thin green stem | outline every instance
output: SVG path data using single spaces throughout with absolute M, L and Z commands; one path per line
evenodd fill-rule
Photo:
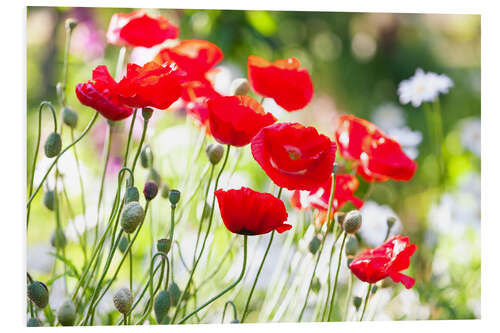
M 367 305 L 371 291 L 372 287 L 372 283 L 371 285 L 370 283 L 365 297 L 364 304 L 361 316 L 359 320 L 360 321 L 362 321 L 364 316 Z
M 133 261 L 132 248 L 129 252 L 129 286 L 131 293 L 133 289 Z M 128 243 L 131 241 L 130 234 L 127 235 Z
M 352 293 L 353 279 L 353 274 L 349 274 L 348 285 L 348 289 L 345 303 L 344 308 L 344 321 L 347 321 L 348 311 Z
M 97 223 L 95 227 L 95 237 L 94 246 L 98 239 L 99 225 L 100 216 L 104 191 L 105 179 L 108 164 L 110 155 L 112 139 L 113 131 L 113 125 L 109 122 L 107 140 L 105 151 L 104 164 L 101 177 L 100 184 L 97 207 Z
M 237 320 L 237 310 L 235 305 L 233 301 L 227 301 L 225 304 L 223 311 L 221 322 L 222 324 L 224 321 L 225 315 L 227 308 L 228 305 L 231 305 L 233 309 L 233 319 L 236 320 Z
M 342 256 L 343 250 L 348 233 L 344 232 L 344 236 L 341 245 L 339 253 L 338 260 L 337 268 L 335 277 L 333 290 L 331 299 L 330 304 L 329 314 L 328 317 L 328 321 L 332 321 L 333 308 L 334 306 L 337 287 L 338 282 L 338 278 L 340 270 L 342 260 Z
M 331 291 L 331 269 L 330 269 L 334 255 L 336 247 L 336 244 L 338 240 L 341 235 L 341 232 L 335 239 L 331 249 L 330 254 L 328 265 L 329 270 L 328 268 L 327 285 L 327 293 L 325 305 L 323 309 L 323 312 L 321 317 L 321 321 L 324 321 L 324 319 L 328 310 L 328 300 L 330 299 Z
M 136 152 L 135 158 L 134 159 L 131 168 L 132 171 L 135 171 L 135 167 L 138 159 L 141 152 L 142 146 L 144 142 L 148 125 L 149 119 L 144 119 L 144 124 L 142 133 L 138 148 Z

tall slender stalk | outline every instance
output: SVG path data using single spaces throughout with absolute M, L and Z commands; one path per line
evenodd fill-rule
M 344 236 L 341 245 L 339 252 L 337 267 L 332 295 L 330 303 L 329 315 L 328 316 L 328 321 L 332 321 L 333 308 L 334 306 L 337 287 L 339 273 L 341 265 L 342 260 L 342 256 L 343 250 L 348 233 L 344 232 Z

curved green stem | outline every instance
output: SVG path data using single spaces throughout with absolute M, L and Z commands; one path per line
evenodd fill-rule
M 328 321 L 331 321 L 332 317 L 336 293 L 338 281 L 338 278 L 342 260 L 342 256 L 343 250 L 348 233 L 344 232 L 344 236 L 341 245 L 339 253 L 338 260 L 337 268 L 335 277 L 333 290 L 331 299 L 330 304 L 329 314 L 328 317 Z
M 237 320 L 237 310 L 235 305 L 233 301 L 227 301 L 225 304 L 221 321 L 222 324 L 224 321 L 225 315 L 227 308 L 228 305 L 231 305 L 233 309 L 233 319 L 236 320 Z
M 367 305 L 371 291 L 372 287 L 372 283 L 371 285 L 370 283 L 365 297 L 364 304 L 361 316 L 359 321 L 362 321 L 364 316 Z

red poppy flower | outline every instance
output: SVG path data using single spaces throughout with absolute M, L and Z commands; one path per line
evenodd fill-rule
M 251 97 L 247 96 L 222 96 L 208 100 L 210 133 L 219 143 L 228 144 L 235 146 L 244 146 L 250 143 L 253 137 L 263 128 L 274 123 L 276 119 L 272 114 L 266 113 L 261 105 Z
M 417 167 L 416 163 L 405 154 L 398 142 L 389 137 L 375 125 L 363 119 L 358 118 L 352 115 L 342 115 L 337 118 L 335 128 L 336 128 L 335 135 L 341 155 L 347 159 L 355 160 L 358 164 L 357 170 L 359 174 L 368 181 L 384 181 L 390 178 L 397 180 L 409 181 L 413 176 Z
M 303 191 L 295 190 L 292 195 L 291 199 L 291 203 L 294 208 L 301 209 L 315 208 L 321 210 L 327 211 L 330 197 L 332 176 L 330 176 L 326 182 L 310 191 Z M 359 185 L 359 181 L 355 176 L 348 174 L 340 174 L 335 176 L 335 185 L 334 196 L 332 204 L 332 213 L 334 213 L 340 209 L 345 203 L 349 201 L 355 205 L 358 209 L 362 207 L 363 201 L 353 195 Z
M 77 84 L 75 90 L 77 97 L 82 104 L 93 108 L 106 118 L 110 120 L 116 121 L 124 119 L 128 117 L 133 113 L 132 109 L 122 104 L 114 90 L 117 84 L 114 79 L 110 75 L 106 66 L 98 66 L 93 70 L 92 77 L 93 80 L 86 83 Z
M 137 11 L 129 14 L 122 13 L 114 14 L 111 19 L 106 36 L 108 43 L 115 45 L 120 45 L 150 47 L 160 44 L 166 40 L 177 38 L 179 32 L 177 27 L 169 22 L 165 17 L 161 16 L 153 18 L 141 11 Z
M 332 173 L 333 165 L 335 160 L 336 144 L 327 137 L 318 133 L 314 127 L 305 127 L 297 123 L 278 123 L 262 129 L 252 141 L 251 148 L 253 156 L 273 182 L 279 186 L 292 190 L 312 190 L 326 182 Z
M 394 282 L 401 282 L 409 290 L 415 283 L 414 279 L 399 272 L 408 268 L 410 264 L 410 258 L 417 249 L 415 244 L 410 245 L 409 238 L 397 235 L 393 237 L 380 246 L 374 249 L 368 249 L 356 257 L 349 266 L 353 274 L 357 276 L 362 281 L 370 283 L 374 283 L 390 276 Z
M 287 219 L 288 215 L 284 204 L 282 201 L 271 194 L 257 192 L 245 187 L 235 190 L 231 190 L 225 191 L 221 189 L 215 191 L 222 219 L 227 229 L 234 233 L 246 235 L 258 235 L 267 233 L 275 230 L 280 233 L 289 230 L 292 226 L 284 223 Z
M 310 101 L 313 95 L 313 85 L 307 69 L 300 69 L 300 62 L 296 58 L 280 59 L 272 63 L 262 58 L 255 56 L 248 57 L 248 73 L 249 81 L 253 89 L 262 96 L 273 98 L 276 103 L 288 111 L 294 111 L 304 108 Z
M 127 66 L 127 73 L 117 85 L 116 90 L 124 104 L 135 108 L 152 107 L 160 109 L 166 109 L 181 96 L 182 89 L 181 84 L 184 79 L 185 73 L 181 71 L 172 63 L 168 63 L 161 65 L 154 62 L 150 62 L 142 66 L 130 63 Z
M 201 40 L 183 40 L 176 46 L 162 49 L 153 60 L 161 64 L 165 63 L 167 61 L 174 61 L 179 67 L 179 68 L 187 73 L 187 78 L 191 81 L 205 81 L 206 79 L 205 74 L 223 59 L 223 54 L 217 45 L 207 41 Z

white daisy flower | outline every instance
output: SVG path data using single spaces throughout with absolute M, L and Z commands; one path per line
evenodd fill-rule
M 405 125 L 404 110 L 399 106 L 392 103 L 384 103 L 376 108 L 373 112 L 372 119 L 373 123 L 385 131 L 389 131 L 391 129 L 395 127 L 399 128 Z
M 461 142 L 464 147 L 472 152 L 476 155 L 480 157 L 481 155 L 481 122 L 479 118 L 472 118 L 464 121 L 461 127 Z
M 453 85 L 453 81 L 447 76 L 443 74 L 438 74 L 431 72 L 425 73 L 422 69 L 418 68 L 415 73 L 415 75 L 408 79 L 403 81 L 399 84 L 398 91 L 401 104 L 406 104 L 411 103 L 415 107 L 419 107 L 422 102 L 434 102 L 440 94 L 446 94 Z

